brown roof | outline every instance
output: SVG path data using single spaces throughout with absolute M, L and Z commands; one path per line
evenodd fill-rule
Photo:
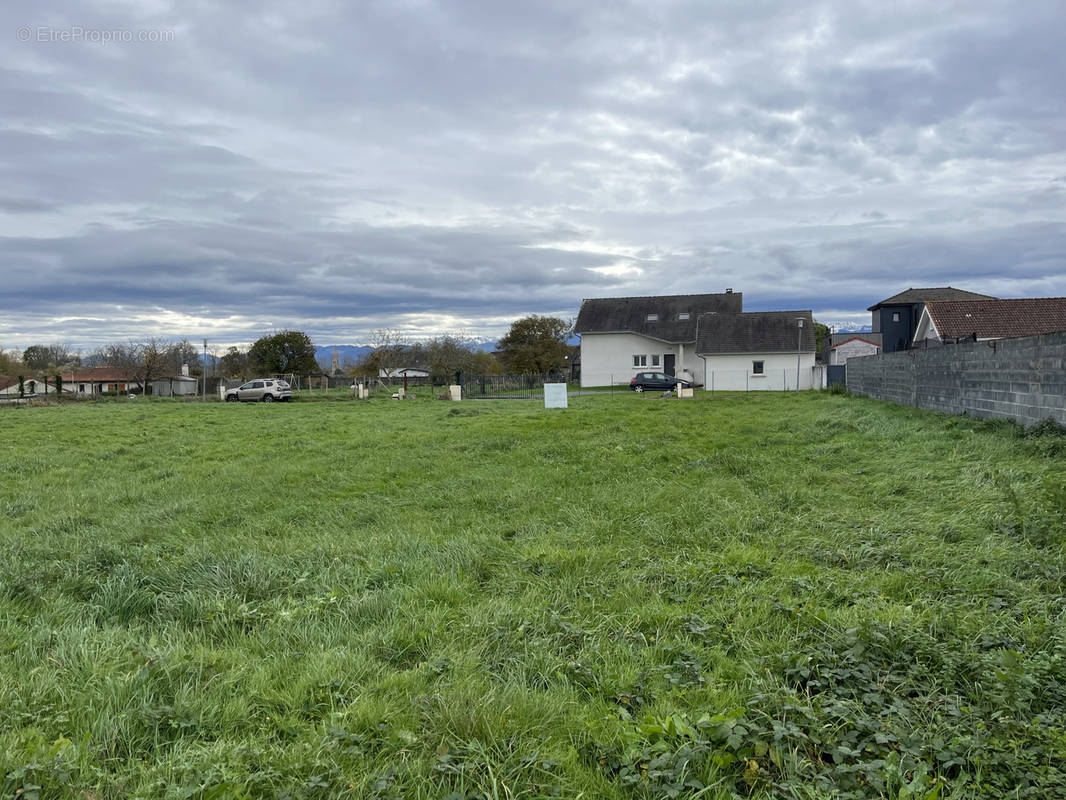
M 926 306 L 942 340 L 956 339 L 975 335 L 979 338 L 1006 338 L 1027 336 L 1066 331 L 1066 298 L 1062 297 L 1047 298 L 993 299 L 978 301 L 929 302 Z
M 585 299 L 582 303 L 574 328 L 576 334 L 630 332 L 669 342 L 691 342 L 696 340 L 696 320 L 700 314 L 710 312 L 740 312 L 742 308 L 742 293 L 730 291 L 726 293 L 690 295 L 601 298 Z M 654 315 L 654 319 L 648 320 L 649 315 Z
M 933 301 L 955 301 L 985 299 L 995 299 L 990 296 L 971 292 L 950 287 L 933 287 L 929 288 L 909 288 L 866 309 L 872 311 L 886 305 L 906 305 L 922 303 Z
M 77 382 L 96 382 L 119 381 L 125 382 L 131 380 L 128 371 L 123 368 L 107 366 L 82 368 L 75 371 L 61 371 L 60 374 L 64 381 Z
M 0 390 L 3 390 L 18 384 L 18 379 L 10 377 L 0 376 Z

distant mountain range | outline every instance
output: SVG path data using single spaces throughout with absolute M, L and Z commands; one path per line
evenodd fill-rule
M 371 345 L 364 344 L 358 345 L 349 344 L 345 345 L 332 345 L 316 346 L 316 360 L 323 368 L 328 370 L 331 366 L 334 349 L 336 349 L 341 367 L 343 367 L 346 361 L 351 363 L 358 362 L 361 358 L 374 349 Z M 473 349 L 484 352 L 491 352 L 497 349 L 498 339 L 474 339 L 469 342 Z
M 872 328 L 870 324 L 861 325 L 857 323 L 841 323 L 833 325 L 834 332 L 839 333 L 867 333 L 872 332 Z

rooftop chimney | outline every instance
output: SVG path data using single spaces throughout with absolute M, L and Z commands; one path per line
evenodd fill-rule
M 727 288 L 725 293 L 727 294 L 731 294 L 733 293 L 733 289 L 731 288 Z
M 187 363 L 183 363 L 181 367 L 181 372 L 182 376 L 189 377 L 189 367 Z

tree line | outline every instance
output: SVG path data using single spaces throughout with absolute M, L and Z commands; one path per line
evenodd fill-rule
M 435 377 L 450 378 L 460 373 L 469 375 L 546 373 L 565 370 L 573 348 L 567 343 L 573 326 L 560 318 L 532 315 L 515 321 L 494 352 L 484 352 L 463 334 L 442 334 L 425 341 L 414 340 L 395 329 L 380 329 L 371 333 L 371 350 L 357 362 L 345 362 L 343 372 L 350 378 L 367 378 L 392 375 L 403 368 L 422 368 Z M 0 376 L 46 376 L 94 366 L 109 366 L 124 369 L 131 379 L 146 385 L 164 376 L 178 375 L 186 364 L 192 377 L 203 375 L 202 353 L 187 339 L 171 341 L 156 337 L 104 345 L 83 356 L 69 345 L 60 343 L 33 345 L 20 352 L 0 350 Z M 248 348 L 229 347 L 211 369 L 218 377 L 243 379 L 269 375 L 306 375 L 323 372 L 316 359 L 315 345 L 307 333 L 296 330 L 285 330 L 260 337 Z
M 572 349 L 568 342 L 572 325 L 562 319 L 534 315 L 515 321 L 492 353 L 483 351 L 462 334 L 443 334 L 425 341 L 413 341 L 396 329 L 381 329 L 373 332 L 371 338 L 372 350 L 349 369 L 350 376 L 363 378 L 382 377 L 387 380 L 405 368 L 422 369 L 433 377 L 450 380 L 461 375 L 528 374 L 540 374 L 561 371 L 567 368 Z

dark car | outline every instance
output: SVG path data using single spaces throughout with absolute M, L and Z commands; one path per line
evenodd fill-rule
M 691 386 L 691 382 L 675 376 L 670 376 L 661 372 L 642 372 L 634 376 L 630 382 L 630 388 L 635 392 L 672 390 L 680 383 L 684 388 Z

